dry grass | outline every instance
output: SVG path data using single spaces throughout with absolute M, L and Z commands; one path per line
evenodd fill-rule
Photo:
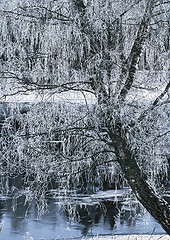
M 153 236 L 149 235 L 126 235 L 128 236 L 124 235 L 126 236 L 116 236 L 108 237 L 104 238 L 106 237 L 99 238 L 101 237 L 97 237 L 89 239 L 90 240 L 170 240 L 170 236 L 166 235 L 151 235 Z

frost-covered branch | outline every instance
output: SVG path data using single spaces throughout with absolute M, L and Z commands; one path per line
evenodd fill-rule
M 154 110 L 157 105 L 161 103 L 160 102 L 164 96 L 168 93 L 170 86 L 170 81 L 166 86 L 164 90 L 155 100 L 149 107 L 148 109 L 144 110 L 144 112 L 142 112 L 138 119 L 139 122 L 143 120 L 147 115 L 149 113 Z M 168 103 L 167 101 L 166 103 Z
M 70 22 L 71 20 L 69 17 L 63 14 L 62 14 L 60 9 L 57 11 L 56 9 L 55 11 L 50 9 L 45 6 L 19 6 L 19 7 L 13 10 L 0 10 L 1 14 L 4 15 L 9 16 L 11 15 L 16 17 L 21 17 L 25 18 L 30 21 L 32 21 L 34 18 L 37 22 L 40 21 L 44 22 L 52 20 L 54 22 L 55 20 L 63 22 Z
M 124 85 L 121 90 L 118 98 L 120 102 L 124 102 L 125 99 L 128 93 L 131 88 L 134 81 L 135 74 L 137 69 L 137 65 L 139 61 L 142 51 L 143 50 L 149 27 L 149 23 L 151 19 L 151 14 L 154 8 L 154 1 L 148 1 L 144 15 L 138 30 L 137 35 L 132 48 L 129 56 L 126 62 L 125 66 L 122 71 L 123 77 L 124 75 L 125 77 L 126 71 L 128 75 Z

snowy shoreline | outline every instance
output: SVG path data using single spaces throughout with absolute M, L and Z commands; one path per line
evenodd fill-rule
M 118 236 L 114 235 L 116 236 L 104 237 L 96 237 L 88 239 L 90 240 L 170 240 L 170 236 L 166 235 L 121 235 L 123 236 L 117 235 Z

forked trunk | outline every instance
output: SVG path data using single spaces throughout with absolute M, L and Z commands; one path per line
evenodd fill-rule
M 170 235 L 170 207 L 166 201 L 158 196 L 154 190 L 149 184 L 147 181 L 146 175 L 142 173 L 142 172 L 139 167 L 131 150 L 130 149 L 126 140 L 122 135 L 121 127 L 121 123 L 118 123 L 114 129 L 112 128 L 110 132 L 110 136 L 112 140 L 113 144 L 117 157 L 117 159 L 120 165 L 123 172 L 124 173 L 129 185 L 139 201 L 147 210 L 157 221 L 162 227 L 166 232 L 166 233 Z

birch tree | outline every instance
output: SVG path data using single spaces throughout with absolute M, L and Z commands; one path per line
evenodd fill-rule
M 80 185 L 87 190 L 87 183 L 98 186 L 103 184 L 102 178 L 108 174 L 110 182 L 122 175 L 126 180 L 139 201 L 161 225 L 166 232 L 170 235 L 170 207 L 160 194 L 160 178 L 166 178 L 168 169 L 168 151 L 167 140 L 169 135 L 168 122 L 168 99 L 169 83 L 168 79 L 169 27 L 169 6 L 168 1 L 125 0 L 117 1 L 94 0 L 84 1 L 50 1 L 42 0 L 16 1 L 1 3 L 1 28 L 0 54 L 1 70 L 1 100 L 19 95 L 23 96 L 28 93 L 34 93 L 43 99 L 59 97 L 63 93 L 73 93 L 83 96 L 85 104 L 67 104 L 45 103 L 33 104 L 27 114 L 22 114 L 16 107 L 12 112 L 19 116 L 17 132 L 14 128 L 13 117 L 6 119 L 6 123 L 1 131 L 2 167 L 3 171 L 19 174 L 24 173 L 24 180 L 28 187 L 36 190 L 31 195 L 26 193 L 26 199 L 36 198 L 41 207 L 43 196 L 47 190 L 52 179 L 56 179 L 58 188 L 68 190 L 76 188 Z M 59 145 L 49 150 L 48 144 L 55 140 Z M 89 96 L 93 96 L 93 103 L 89 101 Z

